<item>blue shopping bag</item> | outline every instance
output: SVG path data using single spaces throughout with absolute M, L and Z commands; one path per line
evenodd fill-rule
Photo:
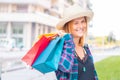
M 64 38 L 58 37 L 57 37 L 51 41 L 47 47 L 41 54 L 33 64 L 32 67 L 37 70 L 43 73 L 46 73 L 54 71 L 58 69 L 58 64 L 60 60 L 61 55 L 64 43 Z

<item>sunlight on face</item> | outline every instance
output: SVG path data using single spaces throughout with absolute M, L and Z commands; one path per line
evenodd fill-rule
M 85 17 L 79 17 L 81 18 L 77 18 L 73 20 L 72 21 L 73 25 L 71 27 L 71 33 L 72 33 L 74 37 L 80 37 L 84 36 L 85 32 L 86 34 L 87 28 L 87 22 Z

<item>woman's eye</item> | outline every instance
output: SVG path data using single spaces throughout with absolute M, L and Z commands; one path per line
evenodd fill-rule
M 75 23 L 75 25 L 77 24 L 79 23 Z
M 80 23 L 77 22 L 74 23 L 75 25 Z
M 82 21 L 81 22 L 81 23 L 85 23 L 87 21 L 84 20 Z

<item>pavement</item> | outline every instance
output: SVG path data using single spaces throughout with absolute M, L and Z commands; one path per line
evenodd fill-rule
M 21 50 L 17 50 L 15 51 L 0 51 L 0 60 L 2 60 L 2 75 L 1 73 L 2 80 L 57 80 L 54 72 L 51 72 L 46 74 L 42 74 L 42 73 L 31 68 L 30 67 L 25 65 L 21 60 L 21 58 L 25 55 L 27 51 L 26 50 L 20 51 Z M 93 56 L 94 62 L 97 62 L 102 60 L 110 56 L 117 55 L 119 55 L 120 57 L 120 48 L 112 48 L 114 49 L 104 50 L 96 50 L 98 51 L 91 50 Z
M 43 74 L 40 72 L 36 70 L 31 68 L 25 64 L 25 63 L 21 61 L 21 59 L 27 52 L 27 50 L 20 51 L 20 50 L 11 51 L 5 50 L 1 50 L 0 53 L 0 60 L 2 63 L 2 72 L 1 76 L 2 80 L 57 80 L 54 72 L 50 72 L 50 73 Z M 1 63 L 0 65 L 1 67 Z

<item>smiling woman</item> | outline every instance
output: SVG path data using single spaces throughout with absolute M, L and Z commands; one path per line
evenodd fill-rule
M 91 10 L 84 8 L 79 5 L 75 4 L 75 5 L 69 7 L 65 9 L 63 17 L 59 23 L 57 25 L 57 29 L 59 30 L 63 30 L 64 33 L 68 34 L 67 38 L 65 38 L 65 41 L 61 57 L 59 64 L 58 70 L 55 71 L 58 80 L 98 80 L 98 79 L 94 65 L 92 55 L 87 44 L 84 43 L 86 37 L 87 31 L 88 22 L 92 19 L 93 15 L 93 12 Z
M 83 46 L 85 44 L 80 44 L 85 42 L 83 42 L 84 40 L 84 38 L 87 31 L 87 22 L 86 17 L 80 17 L 75 19 L 74 19 L 71 21 L 65 24 L 65 26 L 63 28 L 65 32 L 70 33 L 76 38 L 82 37 L 79 39 L 79 45 Z

